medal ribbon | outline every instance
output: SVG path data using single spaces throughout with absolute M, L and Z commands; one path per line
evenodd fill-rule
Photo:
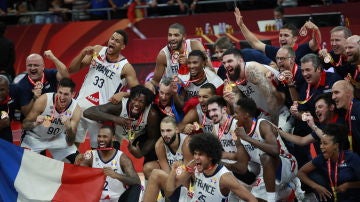
M 29 75 L 27 75 L 28 80 L 34 87 L 36 84 L 36 82 L 31 79 Z M 40 81 L 43 85 L 45 82 L 45 78 L 44 73 L 42 73 L 42 77 Z
M 305 100 L 301 101 L 298 101 L 299 104 L 304 104 L 308 102 L 312 97 L 315 93 L 315 92 L 320 85 L 320 84 L 325 82 L 326 73 L 327 72 L 323 71 L 322 70 L 320 78 L 313 91 L 315 91 L 310 95 L 311 88 L 311 84 L 308 84 L 306 92 L 306 96 Z
M 335 164 L 334 173 L 334 179 L 332 178 L 332 174 L 331 161 L 332 160 L 328 159 L 327 164 L 329 180 L 330 184 L 334 197 L 334 201 L 337 202 L 337 195 L 336 191 L 338 178 L 338 164 L 342 162 L 344 158 L 344 152 L 341 152 L 341 156 Z
M 348 121 L 349 132 L 348 137 L 350 145 L 350 150 L 353 151 L 352 132 L 351 114 L 352 112 L 353 101 L 351 101 L 350 105 L 349 103 L 349 108 L 346 114 L 345 119 L 347 121 Z
M 228 84 L 232 86 L 234 85 L 235 86 L 242 85 L 246 84 L 246 80 L 247 82 L 246 78 L 243 79 L 239 81 L 240 80 L 238 80 L 233 83 L 235 84 Z M 229 74 L 226 74 L 228 81 L 231 81 L 228 75 Z
M 255 119 L 257 118 L 253 118 L 252 123 L 251 129 L 250 130 L 248 134 L 247 132 L 247 134 L 249 137 L 251 133 L 252 134 L 254 132 L 257 120 Z
M 231 117 L 232 116 L 228 115 L 225 123 L 222 128 L 221 126 L 220 128 L 220 122 L 219 124 L 218 139 L 221 140 L 221 139 L 224 134 L 229 122 L 230 122 L 231 118 Z

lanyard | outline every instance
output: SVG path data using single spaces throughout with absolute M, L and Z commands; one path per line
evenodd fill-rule
M 350 105 L 349 103 L 349 108 L 346 114 L 345 119 L 347 121 L 348 121 L 349 132 L 348 137 L 350 145 L 350 150 L 354 151 L 353 150 L 353 146 L 352 142 L 353 144 L 352 137 L 352 130 L 351 115 L 352 111 L 353 101 L 351 101 Z
M 323 79 L 325 82 L 326 72 L 322 71 L 324 72 L 321 72 L 321 75 L 319 80 L 314 89 L 312 94 L 310 95 L 311 88 L 311 84 L 308 84 L 306 92 L 306 96 L 305 100 L 301 101 L 298 101 L 299 104 L 304 104 L 308 102 L 316 92 L 317 88 L 319 87 L 321 82 L 323 82 Z
M 336 191 L 338 179 L 338 167 L 339 161 L 341 164 L 344 158 L 344 152 L 341 152 L 341 156 L 335 164 L 334 173 L 334 179 L 332 178 L 332 174 L 331 161 L 332 160 L 328 159 L 327 164 L 328 173 L 330 184 L 334 197 L 334 202 L 337 202 L 337 193 Z
M 234 82 L 236 84 L 235 85 L 236 86 L 241 85 L 245 85 L 247 80 L 246 79 L 246 78 L 243 79 L 239 81 L 240 80 L 238 80 Z M 229 81 L 231 81 L 228 75 L 229 74 L 226 74 L 228 82 Z M 228 84 L 232 86 L 233 85 L 234 85 L 235 84 L 233 84 Z
M 169 116 L 174 117 L 175 116 L 173 112 L 172 113 L 172 108 L 170 106 L 166 106 L 163 110 L 162 105 L 161 107 L 159 102 L 159 105 L 158 105 L 161 112 L 166 115 Z
M 257 120 L 256 118 L 253 118 L 252 123 L 251 129 L 250 129 L 249 133 L 246 134 L 249 136 L 253 136 L 251 134 L 254 132 Z
M 222 128 L 221 126 L 220 128 L 220 122 L 219 124 L 218 139 L 221 140 L 222 136 L 223 136 L 228 125 L 231 119 L 231 116 L 228 115 L 225 123 Z
M 31 79 L 29 75 L 27 77 L 29 82 L 34 86 L 36 86 L 41 89 L 43 88 L 43 85 L 45 81 L 45 77 L 43 72 L 42 74 L 42 76 L 41 80 L 36 82 Z
M 169 46 L 168 49 L 171 54 L 171 60 L 172 64 L 178 64 L 179 55 L 180 55 L 179 51 L 174 50 L 170 50 Z M 187 57 L 187 44 L 185 41 L 184 45 L 184 49 L 183 54 L 185 54 Z

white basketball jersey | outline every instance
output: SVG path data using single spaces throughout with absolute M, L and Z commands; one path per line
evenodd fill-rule
M 224 151 L 227 152 L 232 153 L 236 153 L 237 151 L 237 149 L 233 137 L 232 132 L 233 134 L 237 126 L 237 120 L 233 118 L 232 117 L 230 123 L 229 121 L 230 127 L 230 128 L 221 135 L 219 132 L 219 123 L 214 125 L 214 130 L 215 136 L 216 134 L 220 141 Z M 230 163 L 235 163 L 234 161 L 226 159 L 222 159 L 223 162 Z
M 185 94 L 186 92 L 184 100 L 186 101 L 192 97 L 194 97 L 198 96 L 200 87 L 205 84 L 207 83 L 211 83 L 217 88 L 222 85 L 223 85 L 223 80 L 216 74 L 208 68 L 204 68 L 206 79 L 205 81 L 200 84 L 195 84 L 191 82 L 190 83 L 188 82 L 190 79 L 190 73 L 189 73 L 185 75 L 178 75 L 178 76 L 180 80 L 183 84 L 189 84 L 184 87 Z
M 179 136 L 179 144 L 178 148 L 175 153 L 172 152 L 169 147 L 165 144 L 164 145 L 166 153 L 167 160 L 170 167 L 171 167 L 174 162 L 179 161 L 183 161 L 183 150 L 182 152 L 183 143 L 187 135 L 180 133 Z
M 223 174 L 230 172 L 225 166 L 219 164 L 217 170 L 217 171 L 214 175 L 210 176 L 206 176 L 202 173 L 199 173 L 196 169 L 195 172 L 194 193 L 194 194 L 191 201 L 195 202 L 199 201 L 200 202 L 218 202 L 227 201 L 227 196 L 222 195 L 220 188 L 220 179 Z
M 100 201 L 118 201 L 119 198 L 126 190 L 123 183 L 120 181 L 111 177 L 107 176 L 105 182 Z M 92 150 L 92 154 L 93 158 L 92 165 L 93 168 L 98 168 L 111 167 L 116 173 L 120 174 L 124 174 L 124 173 L 121 168 L 120 161 L 121 155 L 124 153 L 119 150 L 117 150 L 114 156 L 109 161 L 105 162 L 103 160 L 100 156 L 99 151 L 95 150 Z
M 166 45 L 161 51 L 162 51 L 165 53 L 167 65 L 165 69 L 165 71 L 163 77 L 170 77 L 170 78 L 175 75 L 178 75 L 178 70 L 180 65 L 179 64 L 177 60 L 177 59 L 172 58 L 172 54 L 171 54 L 169 49 Z M 186 56 L 187 58 L 188 56 L 188 54 L 192 51 L 191 46 L 191 41 L 192 40 L 189 39 L 185 40 L 186 48 L 185 52 Z
M 86 109 L 93 106 L 101 105 L 107 103 L 110 97 L 127 85 L 125 78 L 121 80 L 121 74 L 124 66 L 128 63 L 127 59 L 123 59 L 118 62 L 112 63 L 107 61 L 106 57 L 106 53 L 107 47 L 103 47 L 100 51 L 97 57 L 94 57 L 91 62 L 88 73 L 87 73 L 77 99 L 81 108 Z
M 248 142 L 241 139 L 241 143 L 243 144 L 245 149 L 249 155 L 250 157 L 250 161 L 253 161 L 257 163 L 261 164 L 260 160 L 260 156 L 264 153 L 263 151 L 253 146 L 253 145 Z M 253 134 L 250 134 L 252 138 L 259 141 L 260 142 L 265 142 L 265 140 L 261 137 L 260 132 L 260 123 L 263 121 L 269 121 L 265 119 L 258 119 L 257 124 L 256 122 L 256 127 Z M 276 138 L 279 146 L 279 149 L 280 153 L 287 154 L 288 152 L 288 151 L 280 136 L 278 134 Z
M 146 107 L 142 115 L 137 119 L 133 121 L 132 120 L 131 127 L 132 129 L 135 133 L 135 139 L 140 136 L 146 133 L 145 128 L 147 124 L 148 115 L 151 108 L 151 103 L 150 105 Z M 129 99 L 127 98 L 123 98 L 122 101 L 122 110 L 120 116 L 121 117 L 126 118 L 130 118 L 128 112 L 128 107 L 127 109 Z M 115 129 L 115 133 L 117 137 L 126 136 L 127 134 L 128 129 L 123 127 L 124 126 L 116 125 Z
M 198 115 L 199 123 L 200 124 L 201 124 L 202 129 L 204 133 L 212 133 L 213 131 L 213 124 L 211 119 L 206 116 L 206 114 L 204 114 L 201 108 L 201 106 L 202 105 L 198 104 L 196 106 L 196 111 Z
M 260 110 L 266 114 L 269 114 L 269 109 L 267 101 L 267 100 L 266 96 L 265 98 L 262 92 L 257 85 L 254 84 L 248 81 L 247 81 L 245 85 L 237 85 L 237 86 L 242 93 L 246 96 L 253 99 Z M 264 66 L 269 70 L 274 73 L 275 76 L 279 74 L 278 71 L 277 71 L 271 67 L 266 65 L 262 65 Z M 247 68 L 247 63 L 245 63 L 245 68 Z
M 62 112 L 58 112 L 54 107 L 54 103 L 56 102 L 55 93 L 46 93 L 47 98 L 47 102 L 44 110 L 41 114 L 41 115 L 46 117 L 47 118 L 51 118 L 51 124 L 49 127 L 45 127 L 41 124 L 37 126 L 30 130 L 26 131 L 27 134 L 42 140 L 50 140 L 59 135 L 62 133 L 65 133 L 65 127 L 60 118 L 62 114 L 71 117 L 74 112 L 76 108 L 77 104 L 76 100 L 72 99 L 71 102 L 67 108 Z

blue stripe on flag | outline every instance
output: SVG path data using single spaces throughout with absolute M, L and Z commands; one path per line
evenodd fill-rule
M 23 154 L 24 153 L 24 149 L 20 147 L 14 145 L 1 139 L 0 140 L 0 195 L 0 201 L 7 202 L 12 202 L 17 201 L 18 192 L 15 189 L 14 184 L 15 180 L 20 168 Z

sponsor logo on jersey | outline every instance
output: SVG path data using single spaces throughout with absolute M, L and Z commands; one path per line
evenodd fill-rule
M 99 105 L 99 92 L 95 92 L 97 93 L 94 93 L 86 97 L 87 100 L 95 105 Z

